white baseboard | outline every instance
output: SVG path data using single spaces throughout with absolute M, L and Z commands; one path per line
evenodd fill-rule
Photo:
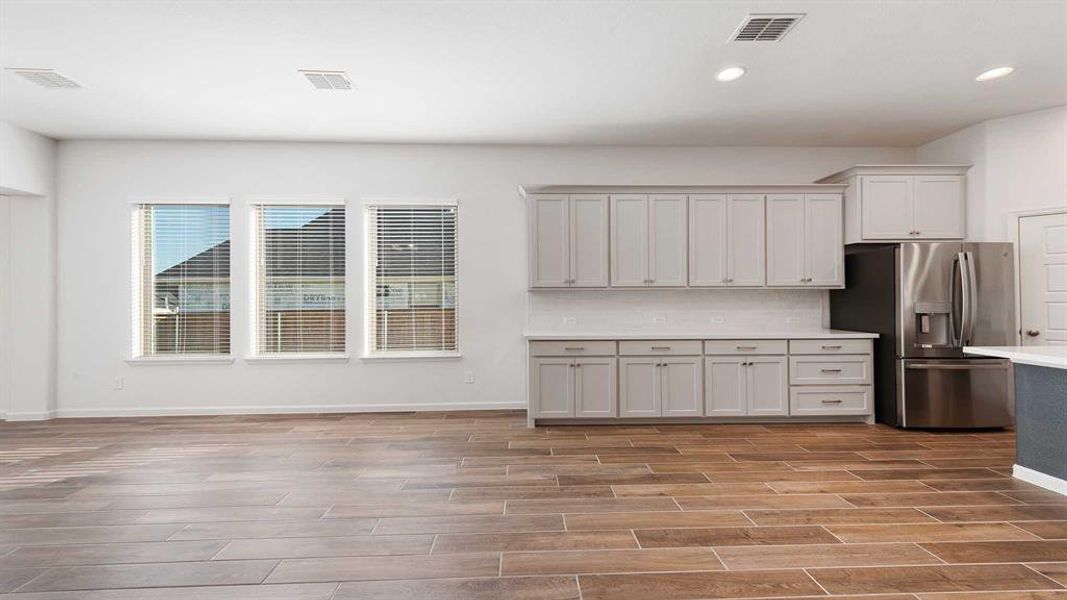
M 486 410 L 523 410 L 527 407 L 524 403 L 428 403 L 406 404 L 282 405 L 244 406 L 136 408 L 116 407 L 91 408 L 83 409 L 59 409 L 53 416 L 61 418 L 122 417 L 220 415 L 288 414 L 309 413 L 363 413 L 396 412 L 467 411 Z
M 1013 467 L 1013 477 L 1063 495 L 1067 495 L 1067 480 L 1062 479 L 1016 464 Z
M 19 413 L 13 412 L 9 412 L 0 416 L 0 420 L 4 420 L 9 422 L 20 421 L 35 421 L 48 420 L 57 417 L 57 411 L 53 410 L 51 411 L 29 412 L 23 412 Z

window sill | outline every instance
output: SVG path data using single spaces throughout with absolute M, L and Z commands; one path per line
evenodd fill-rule
M 130 358 L 125 360 L 126 363 L 135 366 L 158 365 L 182 365 L 205 364 L 232 364 L 234 361 L 234 357 L 229 355 L 201 355 L 203 356 L 189 355 L 184 356 L 178 355 L 173 356 L 160 356 L 138 357 Z
M 396 352 L 392 353 L 365 354 L 360 357 L 362 361 L 400 361 L 423 360 L 456 360 L 462 358 L 461 354 L 457 352 L 453 353 L 431 352 Z
M 252 363 L 305 363 L 309 362 L 332 363 L 346 363 L 350 360 L 348 354 L 308 353 L 304 354 L 296 353 L 285 354 L 267 355 L 248 356 L 244 358 L 245 362 Z

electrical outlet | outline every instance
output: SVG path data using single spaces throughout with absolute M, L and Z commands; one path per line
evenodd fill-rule
M 577 321 L 576 317 L 564 317 L 563 320 L 563 324 L 566 325 L 574 325 L 578 322 Z
M 124 390 L 124 378 L 119 377 L 114 379 L 113 378 L 112 386 L 114 390 Z
M 795 317 L 786 317 L 786 323 L 789 324 L 798 324 L 800 323 L 800 319 L 801 318 L 793 316 Z
M 472 371 L 466 371 L 464 375 L 464 384 L 471 384 L 475 383 L 475 373 Z

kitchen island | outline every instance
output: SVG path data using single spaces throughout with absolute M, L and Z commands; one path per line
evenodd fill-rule
M 964 347 L 967 354 L 1011 359 L 1014 366 L 1016 430 L 1016 463 L 1012 471 L 1015 478 L 1067 495 L 1067 346 L 1003 346 L 999 347 Z

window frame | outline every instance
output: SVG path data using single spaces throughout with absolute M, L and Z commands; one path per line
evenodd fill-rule
M 377 306 L 376 289 L 376 275 L 374 267 L 370 264 L 371 250 L 370 246 L 372 221 L 369 217 L 371 207 L 384 206 L 388 207 L 421 206 L 452 207 L 456 209 L 456 232 L 454 276 L 455 280 L 455 297 L 460 299 L 459 220 L 460 201 L 455 198 L 405 198 L 385 197 L 385 198 L 364 198 L 361 207 L 363 242 L 363 251 L 360 264 L 363 269 L 363 298 L 364 304 L 361 360 L 369 361 L 453 360 L 462 358 L 461 322 L 459 304 L 457 300 L 454 313 L 456 349 L 444 351 L 404 351 L 382 352 L 373 350 L 374 344 L 372 318 Z
M 254 196 L 247 198 L 248 237 L 248 267 L 249 329 L 248 352 L 244 358 L 245 362 L 255 364 L 273 364 L 299 362 L 343 363 L 348 361 L 351 344 L 351 329 L 350 272 L 348 256 L 350 236 L 348 203 L 346 197 L 297 195 L 293 196 Z M 345 318 L 344 350 L 340 352 L 302 352 L 264 353 L 260 351 L 259 327 L 260 323 L 260 287 L 259 283 L 260 269 L 260 233 L 258 225 L 257 212 L 260 207 L 283 207 L 288 206 L 296 207 L 307 206 L 345 207 L 345 239 L 344 243 L 345 263 L 344 304 Z
M 217 364 L 231 364 L 235 360 L 233 307 L 232 300 L 234 295 L 233 260 L 233 238 L 234 226 L 232 202 L 229 196 L 207 194 L 187 197 L 176 196 L 133 196 L 128 199 L 128 212 L 130 260 L 129 319 L 129 356 L 123 361 L 130 365 Z M 200 205 L 225 206 L 229 211 L 230 269 L 230 295 L 231 299 L 229 323 L 230 351 L 225 354 L 213 354 L 199 353 L 155 355 L 143 353 L 142 322 L 144 308 L 143 297 L 145 282 L 143 267 L 141 261 L 144 251 L 143 223 L 140 217 L 143 206 L 161 206 L 166 205 Z

